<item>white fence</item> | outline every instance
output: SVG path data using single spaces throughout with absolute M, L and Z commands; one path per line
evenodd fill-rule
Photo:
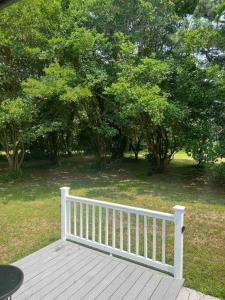
M 178 279 L 182 279 L 183 275 L 183 242 L 184 220 L 184 213 L 185 207 L 181 206 L 175 206 L 173 214 L 144 209 L 80 197 L 70 196 L 68 187 L 61 187 L 61 238 L 78 242 L 115 255 L 129 259 L 172 274 Z M 168 222 L 172 223 L 174 227 L 173 233 L 174 255 L 173 264 L 167 263 L 166 252 L 167 241 L 166 236 L 166 230 Z M 160 231 L 160 253 L 156 253 L 159 246 L 159 240 L 156 239 L 159 234 L 159 227 L 157 228 L 157 222 L 161 222 Z

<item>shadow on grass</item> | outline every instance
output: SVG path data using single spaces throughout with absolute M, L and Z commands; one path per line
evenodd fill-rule
M 132 202 L 140 197 L 147 199 L 158 199 L 161 201 L 169 201 L 173 203 L 197 202 L 211 204 L 225 204 L 225 191 L 224 186 L 219 185 L 212 181 L 207 171 L 197 169 L 192 160 L 178 159 L 174 160 L 164 173 L 151 176 L 147 176 L 147 162 L 143 160 L 136 161 L 131 159 L 126 159 L 122 161 L 111 163 L 104 169 L 99 170 L 95 167 L 97 163 L 91 158 L 69 158 L 63 160 L 61 166 L 54 166 L 35 163 L 33 167 L 30 162 L 25 168 L 23 177 L 19 179 L 6 181 L 0 179 L 0 202 L 7 203 L 10 201 L 34 201 L 44 199 L 52 199 L 59 198 L 59 188 L 64 185 L 69 185 L 72 189 L 72 194 L 76 194 L 92 198 L 103 199 L 110 201 L 121 202 Z

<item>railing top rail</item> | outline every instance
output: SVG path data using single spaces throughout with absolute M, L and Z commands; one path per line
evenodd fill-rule
M 66 198 L 71 201 L 78 201 L 83 203 L 97 206 L 101 206 L 107 208 L 115 209 L 120 210 L 131 213 L 143 215 L 155 218 L 162 219 L 169 221 L 174 221 L 174 215 L 172 214 L 157 211 L 140 208 L 124 205 L 119 204 L 115 203 L 97 200 L 83 197 L 67 195 Z

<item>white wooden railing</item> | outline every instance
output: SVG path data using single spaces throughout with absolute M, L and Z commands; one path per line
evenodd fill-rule
M 173 274 L 176 279 L 183 279 L 183 242 L 184 220 L 184 214 L 185 206 L 174 206 L 174 214 L 166 213 L 123 205 L 80 197 L 73 196 L 69 195 L 70 188 L 66 187 L 61 187 L 61 238 L 78 242 L 91 247 L 141 263 L 145 264 L 151 267 Z M 168 221 L 174 225 L 174 256 L 174 260 L 173 264 L 167 263 L 166 252 L 166 230 Z M 157 223 L 161 222 L 160 230 L 160 254 L 156 252 L 158 248 L 157 237 L 159 233 L 157 229 Z M 152 224 L 152 229 L 150 230 L 149 224 Z

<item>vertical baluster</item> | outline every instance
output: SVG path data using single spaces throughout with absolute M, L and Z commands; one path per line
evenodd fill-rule
M 83 235 L 83 205 L 84 204 L 80 203 L 80 236 L 82 239 Z
M 68 234 L 71 234 L 71 203 L 69 200 L 67 203 L 67 222 Z
M 123 250 L 123 211 L 120 211 L 120 250 Z
M 162 263 L 165 263 L 166 252 L 165 248 L 166 232 L 166 221 L 164 220 L 162 220 Z
M 147 225 L 148 227 L 147 220 L 147 216 L 144 216 L 144 257 L 147 258 L 148 256 L 148 235 L 147 237 L 148 233 L 148 230 Z
M 76 237 L 77 233 L 77 205 L 75 201 L 74 202 L 74 234 Z
M 115 233 L 116 219 L 116 212 L 114 208 L 113 211 L 113 222 L 112 226 L 113 224 L 112 229 L 112 247 L 115 248 Z
M 127 235 L 127 242 L 128 246 L 127 244 L 128 251 L 130 254 L 131 250 L 130 235 L 131 230 L 130 229 L 131 217 L 129 211 L 128 213 L 128 220 Z
M 136 214 L 136 255 L 139 255 L 139 216 L 140 215 Z
M 99 225 L 98 230 L 99 228 L 98 233 L 98 237 L 99 243 L 102 243 L 102 207 L 99 207 Z
M 89 239 L 89 206 L 90 205 L 86 204 L 86 239 Z
M 153 218 L 153 243 L 152 258 L 154 260 L 156 260 L 156 218 Z
M 93 204 L 92 209 L 92 241 L 95 241 L 95 207 Z
M 105 243 L 107 247 L 108 245 L 108 219 L 109 211 L 107 207 L 106 210 L 106 217 L 105 232 Z

